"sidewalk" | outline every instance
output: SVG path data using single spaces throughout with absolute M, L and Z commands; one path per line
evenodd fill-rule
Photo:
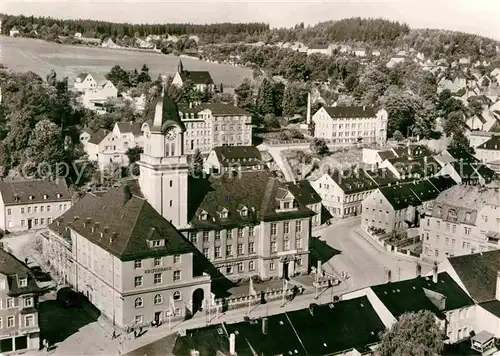
M 132 337 L 126 340 L 123 348 L 124 354 L 155 341 L 172 333 L 182 330 L 191 329 L 224 322 L 231 323 L 243 321 L 245 316 L 253 318 L 282 313 L 286 311 L 291 311 L 308 307 L 311 303 L 322 304 L 328 303 L 333 301 L 333 297 L 337 295 L 339 296 L 348 291 L 348 284 L 342 283 L 338 286 L 326 289 L 320 292 L 317 299 L 315 293 L 306 294 L 297 296 L 291 301 L 287 301 L 284 306 L 281 306 L 283 300 L 275 300 L 262 305 L 252 305 L 250 309 L 250 314 L 248 308 L 235 309 L 219 315 L 218 316 L 212 315 L 210 322 L 206 314 L 198 314 L 192 320 L 183 321 L 172 326 L 171 330 L 168 329 L 168 322 L 157 328 L 151 328 L 142 336 L 136 339 Z M 118 341 L 115 340 L 118 349 Z

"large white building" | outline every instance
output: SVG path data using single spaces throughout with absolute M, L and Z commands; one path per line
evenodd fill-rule
M 387 139 L 387 127 L 388 115 L 386 110 L 382 109 L 377 111 L 372 107 L 365 106 L 357 107 L 331 106 L 333 107 L 322 107 L 313 115 L 312 119 L 314 123 L 314 137 L 323 139 L 338 143 L 371 143 L 384 144 Z
M 118 90 L 111 81 L 96 75 L 97 74 L 81 73 L 76 77 L 74 85 L 74 90 L 81 94 L 80 99 L 84 107 L 97 113 L 102 114 L 106 112 L 105 104 L 109 98 L 116 98 L 118 94 Z

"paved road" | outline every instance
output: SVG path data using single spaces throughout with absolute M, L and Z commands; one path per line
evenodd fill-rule
M 346 271 L 350 276 L 347 282 L 350 290 L 354 290 L 367 286 L 385 282 L 385 274 L 386 269 L 390 269 L 392 274 L 392 281 L 394 281 L 412 278 L 416 276 L 416 261 L 408 257 L 393 254 L 384 250 L 374 242 L 370 242 L 369 237 L 364 238 L 357 233 L 356 230 L 360 223 L 360 219 L 356 218 L 345 221 L 342 221 L 318 231 L 313 235 L 318 236 L 330 246 L 336 250 L 334 256 L 326 260 L 323 264 L 323 269 L 331 273 L 334 268 L 337 272 Z M 422 267 L 422 273 L 424 274 L 430 271 L 432 266 L 421 263 Z

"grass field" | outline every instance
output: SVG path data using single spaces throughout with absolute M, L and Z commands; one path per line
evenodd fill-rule
M 180 57 L 152 53 L 91 47 L 63 45 L 40 40 L 0 36 L 0 62 L 14 71 L 32 71 L 44 77 L 53 68 L 59 76 L 68 76 L 71 83 L 80 72 L 108 73 L 113 65 L 117 64 L 126 69 L 140 68 L 144 63 L 148 65 L 154 79 L 160 73 L 167 75 L 175 72 Z M 250 69 L 212 63 L 190 58 L 182 58 L 184 68 L 188 70 L 209 70 L 216 84 L 223 82 L 228 89 L 236 86 L 246 77 L 251 77 L 252 73 Z

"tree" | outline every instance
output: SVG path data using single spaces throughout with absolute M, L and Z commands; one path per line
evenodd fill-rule
M 449 146 L 451 148 L 457 148 L 462 149 L 472 154 L 474 153 L 474 149 L 470 146 L 470 142 L 466 135 L 465 135 L 463 131 L 458 131 L 460 132 L 454 132 L 452 136 L 452 139 Z
M 114 65 L 108 74 L 105 75 L 106 79 L 110 80 L 114 85 L 118 87 L 119 83 L 126 87 L 130 87 L 130 80 L 129 73 L 123 69 L 118 65 Z
M 429 311 L 420 311 L 418 312 L 410 312 L 403 314 L 395 324 L 381 334 L 381 342 L 377 350 L 380 356 L 404 356 L 408 355 L 417 356 L 428 356 L 439 355 L 443 348 L 442 333 L 434 315 Z
M 311 150 L 321 157 L 324 157 L 330 155 L 330 151 L 328 146 L 325 140 L 316 138 L 314 138 L 312 143 L 311 144 Z
M 266 129 L 273 129 L 280 128 L 280 123 L 278 119 L 272 114 L 268 114 L 264 116 L 264 118 L 263 123 Z
M 143 152 L 143 150 L 141 147 L 135 146 L 137 147 L 132 147 L 127 150 L 125 154 L 127 155 L 129 162 L 130 165 L 140 160 L 140 156 Z
M 151 78 L 149 74 L 149 69 L 147 65 L 145 64 L 143 64 L 140 74 L 138 76 L 138 82 L 140 83 L 151 82 Z
M 243 108 L 252 110 L 255 104 L 254 97 L 254 92 L 251 80 L 247 78 L 234 90 L 236 97 L 237 106 Z
M 359 80 L 357 76 L 353 74 L 350 74 L 346 79 L 344 82 L 345 87 L 349 92 L 353 92 L 357 87 L 359 84 Z
M 203 171 L 204 161 L 203 157 L 199 149 L 196 149 L 192 157 L 191 158 L 191 169 L 192 173 L 195 178 L 198 178 Z
M 271 114 L 275 115 L 274 95 L 274 91 L 273 82 L 267 78 L 263 78 L 260 84 L 256 100 L 256 111 L 262 115 Z
M 403 140 L 404 138 L 403 134 L 398 130 L 397 130 L 393 132 L 392 136 L 394 140 L 398 141 L 398 142 Z
M 453 111 L 448 114 L 443 120 L 443 131 L 447 136 L 451 136 L 456 133 L 463 132 L 466 126 L 465 115 L 460 111 Z

